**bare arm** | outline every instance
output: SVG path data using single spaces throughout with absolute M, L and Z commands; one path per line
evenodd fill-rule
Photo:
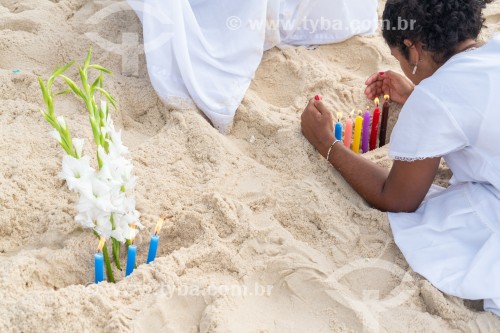
M 363 198 L 374 207 L 382 211 L 401 212 L 412 212 L 416 210 L 429 190 L 438 169 L 440 158 L 432 158 L 411 162 L 395 161 L 390 171 L 389 171 L 354 153 L 340 143 L 336 143 L 332 149 L 329 161 L 354 189 Z M 311 100 L 302 116 L 302 131 L 305 136 L 322 155 L 326 157 L 327 151 L 334 140 L 332 115 L 324 106 L 322 102 Z

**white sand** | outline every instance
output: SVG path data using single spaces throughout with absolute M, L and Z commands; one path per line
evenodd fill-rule
M 83 58 L 91 42 L 84 34 L 91 31 L 118 44 L 123 32 L 140 32 L 140 24 L 132 11 L 113 13 L 101 26 L 85 23 L 92 15 L 115 1 L 59 0 L 0 0 L 0 126 L 0 210 L 0 332 L 362 332 L 480 332 L 498 332 L 500 319 L 480 310 L 482 302 L 470 302 L 442 294 L 410 269 L 394 243 L 385 214 L 370 208 L 300 135 L 300 114 L 308 97 L 321 93 L 333 111 L 348 111 L 366 106 L 362 85 L 367 76 L 379 70 L 398 69 L 381 37 L 355 38 L 340 44 L 321 47 L 315 50 L 295 49 L 268 51 L 239 110 L 231 136 L 219 135 L 196 110 L 176 111 L 162 105 L 150 85 L 143 55 L 140 59 L 138 77 L 122 75 L 122 57 L 94 45 L 94 61 L 112 69 L 116 74 L 107 80 L 107 87 L 120 101 L 122 112 L 113 116 L 124 132 L 124 141 L 130 148 L 139 182 L 135 195 L 147 229 L 137 238 L 139 263 L 145 262 L 150 233 L 160 213 L 169 217 L 162 231 L 157 261 L 150 265 L 142 265 L 126 280 L 120 272 L 117 284 L 86 285 L 93 280 L 93 255 L 97 242 L 88 230 L 82 230 L 74 221 L 76 198 L 57 177 L 62 153 L 48 134 L 50 129 L 38 111 L 43 106 L 36 76 L 48 76 L 56 65 Z M 83 105 L 70 96 L 62 96 L 56 110 L 65 115 L 75 135 L 92 139 Z M 486 37 L 500 29 L 500 6 L 498 1 L 488 9 Z M 365 156 L 387 168 L 391 165 L 384 147 Z M 451 176 L 443 167 L 436 182 L 442 184 Z M 234 286 L 229 295 L 213 292 L 223 286 Z M 247 296 L 238 295 L 246 286 Z

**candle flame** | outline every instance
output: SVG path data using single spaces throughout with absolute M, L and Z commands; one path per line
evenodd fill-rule
M 165 219 L 165 217 L 164 216 L 160 216 L 160 217 L 156 225 L 154 232 L 155 235 L 158 235 L 160 232 Z
M 134 243 L 136 235 L 136 227 L 137 229 L 136 225 L 130 225 L 130 240 L 132 244 Z
M 374 100 L 375 105 L 378 107 L 380 103 L 380 101 L 378 97 L 377 96 Z
M 342 119 L 343 117 L 343 112 L 337 112 L 337 117 L 339 123 Z
M 98 245 L 97 251 L 100 252 L 101 252 L 105 244 L 106 239 L 103 237 L 101 237 L 99 242 Z
M 384 99 L 385 101 L 389 101 L 390 97 L 390 95 L 386 94 L 385 96 L 384 94 Z
M 358 110 L 358 116 L 361 116 L 362 114 L 362 110 Z
M 355 113 L 355 109 L 353 109 L 349 114 L 349 118 L 352 118 L 353 117 Z

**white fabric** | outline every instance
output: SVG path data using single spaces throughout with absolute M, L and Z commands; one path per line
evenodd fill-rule
M 192 107 L 192 100 L 200 108 L 221 132 L 226 132 L 232 123 L 236 111 L 261 60 L 264 50 L 279 45 L 301 45 L 324 44 L 342 41 L 356 34 L 373 33 L 377 28 L 377 0 L 220 0 L 216 1 L 200 0 L 146 0 L 142 1 L 128 0 L 129 4 L 135 9 L 143 24 L 145 50 L 150 78 L 154 87 L 161 98 L 168 104 L 178 107 Z
M 446 293 L 467 299 L 485 299 L 484 309 L 500 315 L 500 116 L 500 35 L 475 51 L 461 53 L 453 57 L 432 76 L 419 84 L 404 106 L 391 137 L 390 154 L 393 158 L 414 159 L 443 156 L 453 174 L 449 189 L 433 187 L 416 213 L 389 213 L 389 218 L 396 242 L 413 269 L 425 277 L 439 289 Z

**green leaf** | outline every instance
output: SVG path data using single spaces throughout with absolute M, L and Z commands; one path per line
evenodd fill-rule
M 100 86 L 101 81 L 103 80 L 103 77 L 102 72 L 94 82 L 91 87 L 91 95 L 94 95 L 94 93 L 97 87 Z
M 117 108 L 116 104 L 117 102 L 108 92 L 103 89 L 99 87 L 97 87 L 96 90 L 97 90 L 103 94 L 112 105 L 116 110 Z
M 48 105 L 48 94 L 47 89 L 44 82 L 41 77 L 38 77 L 38 80 L 40 87 L 42 91 L 43 98 L 45 103 Z
M 84 67 L 82 67 L 86 70 L 89 67 L 91 59 L 92 51 L 92 47 L 90 47 L 88 52 L 87 55 L 86 59 L 84 63 Z
M 51 88 L 55 79 L 61 75 L 69 68 L 75 63 L 73 62 L 70 63 L 62 67 L 56 69 L 50 78 L 48 79 L 47 84 L 47 89 L 50 95 Z
M 90 65 L 89 67 L 100 71 L 111 75 L 113 74 L 112 71 L 109 70 L 99 65 L 93 64 L 94 65 Z
M 67 90 L 56 93 L 56 96 L 62 95 L 72 92 L 72 89 L 67 89 Z
M 58 77 L 71 67 L 72 67 L 75 62 L 73 61 L 60 68 L 56 69 L 52 76 L 54 77 Z
M 79 66 L 79 73 L 81 78 L 82 86 L 85 92 L 86 96 L 87 96 L 90 98 L 92 97 L 90 93 L 90 87 L 88 84 L 88 78 L 86 70 L 86 68 L 83 68 Z
M 49 113 L 45 112 L 42 111 L 43 114 L 47 122 L 55 129 L 59 131 L 60 130 L 60 126 L 56 119 L 54 115 L 50 115 Z
M 100 141 L 100 128 L 98 128 L 98 124 L 97 124 L 95 119 L 92 115 L 90 116 L 89 117 L 93 134 L 94 138 L 94 141 L 98 144 Z
M 85 100 L 87 99 L 86 97 L 81 90 L 76 84 L 76 83 L 67 77 L 63 75 L 60 76 L 65 80 L 65 81 L 73 92 L 78 96 Z

